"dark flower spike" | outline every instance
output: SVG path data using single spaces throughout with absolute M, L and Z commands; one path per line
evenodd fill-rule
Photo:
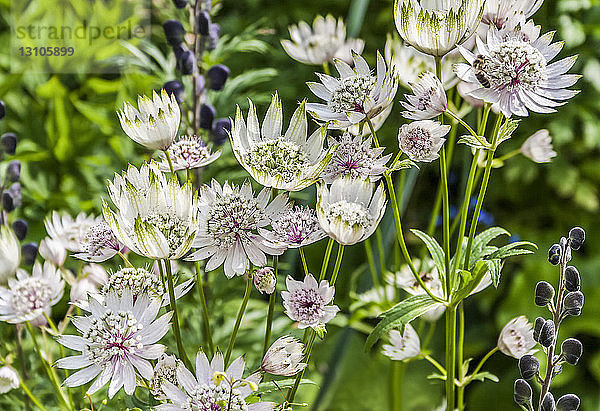
M 545 281 L 541 281 L 536 284 L 535 295 L 535 299 L 534 297 L 535 304 L 542 307 L 548 305 L 552 300 L 554 296 L 555 291 L 551 284 Z
M 574 316 L 578 316 L 581 314 L 582 308 L 584 304 L 584 294 L 580 291 L 576 291 L 574 292 L 570 292 L 564 297 L 563 303 L 564 309 L 567 314 Z
M 163 28 L 166 38 L 168 42 L 171 46 L 175 46 L 183 42 L 186 32 L 181 22 L 177 20 L 168 20 L 163 23 Z
M 231 120 L 228 118 L 220 118 L 215 121 L 213 125 L 212 134 L 214 143 L 218 145 L 222 145 L 226 142 L 229 137 L 229 133 L 231 130 L 232 125 L 231 124 Z
M 555 401 L 553 396 L 549 391 L 544 397 L 542 401 L 541 408 L 542 411 L 556 411 L 556 406 Z
M 528 354 L 523 356 L 519 360 L 519 367 L 520 373 L 523 379 L 528 380 L 535 376 L 539 369 L 539 362 L 537 358 L 532 355 Z
M 548 255 L 548 259 L 551 264 L 555 265 L 559 264 L 561 255 L 561 248 L 559 244 L 554 244 L 549 248 Z
M 19 241 L 21 241 L 26 237 L 28 230 L 28 225 L 26 221 L 22 219 L 16 219 L 12 224 L 12 228 Z
M 561 351 L 564 357 L 566 362 L 572 365 L 576 365 L 583 353 L 583 347 L 582 343 L 578 340 L 574 338 L 569 338 L 564 341 L 561 346 Z
M 537 317 L 534 324 L 533 337 L 535 341 L 539 342 L 539 336 L 542 328 L 546 320 L 542 317 Z
M 17 142 L 17 135 L 11 132 L 9 132 L 4 134 L 0 137 L 0 144 L 2 147 L 5 153 L 12 155 L 15 154 L 16 150 Z
M 177 60 L 177 69 L 184 75 L 188 75 L 193 74 L 196 63 L 196 60 L 193 54 L 190 50 L 187 50 L 182 52 L 179 56 Z
M 214 119 L 216 112 L 214 108 L 211 105 L 205 104 L 200 107 L 199 126 L 204 129 L 211 130 Z
M 567 394 L 560 397 L 557 402 L 556 407 L 557 411 L 578 411 L 580 404 L 580 400 L 578 396 L 573 394 Z
M 229 76 L 230 72 L 229 68 L 226 66 L 221 64 L 217 64 L 209 68 L 206 74 L 208 81 L 209 88 L 213 90 L 222 90 Z
M 198 14 L 197 19 L 197 30 L 199 34 L 205 36 L 209 35 L 210 26 L 211 24 L 211 20 L 209 12 L 205 10 L 201 10 Z
M 8 191 L 4 191 L 2 194 L 2 206 L 3 210 L 9 213 L 13 211 L 16 208 L 14 202 L 15 204 L 12 194 Z
M 38 250 L 38 246 L 35 242 L 31 242 L 23 245 L 21 249 L 22 259 L 23 264 L 27 266 L 33 265 L 37 256 Z
M 167 82 L 162 86 L 169 95 L 174 95 L 177 101 L 180 103 L 183 101 L 184 93 L 185 89 L 183 83 L 179 80 L 172 80 Z
M 3 100 L 0 100 L 0 120 L 4 118 L 6 114 L 6 108 L 5 104 Z
M 545 347 L 549 347 L 554 342 L 555 338 L 555 325 L 553 320 L 546 320 L 544 324 L 541 329 L 539 337 L 539 343 Z
M 579 291 L 580 287 L 580 275 L 577 269 L 572 266 L 568 266 L 565 271 L 565 286 L 566 290 L 571 292 L 574 291 Z
M 221 30 L 220 24 L 215 23 L 210 24 L 209 33 L 207 48 L 210 51 L 215 49 L 217 45 L 220 36 Z
M 177 60 L 181 57 L 184 52 L 188 51 L 187 46 L 186 48 L 185 44 L 181 43 L 182 44 L 178 44 L 172 47 L 172 49 Z
M 584 242 L 585 240 L 585 231 L 580 227 L 573 227 L 569 232 L 570 247 L 574 250 L 578 250 Z
M 6 176 L 5 174 L 6 181 L 11 183 L 16 182 L 20 180 L 21 168 L 21 162 L 18 160 L 12 160 L 8 165 L 6 171 Z
M 525 405 L 530 403 L 532 398 L 532 389 L 530 385 L 525 380 L 521 379 L 517 379 L 514 384 L 514 400 L 517 404 L 521 405 Z
M 188 0 L 173 0 L 175 7 L 180 9 L 185 8 L 188 4 Z

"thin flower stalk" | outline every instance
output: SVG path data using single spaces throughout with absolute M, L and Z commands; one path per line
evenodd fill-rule
M 240 325 L 246 309 L 250 296 L 252 288 L 252 276 L 248 275 L 248 277 L 246 280 L 246 286 L 242 302 L 236 318 L 236 320 L 232 334 L 230 339 L 225 357 L 225 364 L 228 364 L 230 359 Z
M 199 296 L 201 302 L 203 319 L 204 331 L 205 344 L 208 348 L 208 352 L 211 357 L 214 353 L 214 345 L 213 343 L 210 325 L 210 321 L 208 313 L 208 309 L 204 288 L 202 276 L 202 272 L 198 261 L 196 261 L 195 266 L 197 278 L 197 284 Z
M 29 399 L 42 411 L 46 411 L 46 409 L 30 390 L 21 378 L 21 380 L 20 385 L 23 390 Z
M 270 294 L 269 301 L 267 319 L 265 333 L 263 353 L 263 357 L 264 357 L 270 345 L 270 341 L 274 311 L 276 295 L 276 290 Z M 277 279 L 278 267 L 278 256 L 273 256 L 273 265 L 275 276 Z

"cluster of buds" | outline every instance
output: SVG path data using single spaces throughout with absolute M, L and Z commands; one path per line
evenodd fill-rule
M 575 227 L 570 230 L 567 238 L 562 237 L 559 243 L 551 246 L 548 255 L 549 262 L 560 267 L 558 290 L 556 291 L 550 283 L 543 281 L 538 282 L 535 289 L 535 304 L 542 307 L 547 307 L 552 315 L 552 319 L 537 318 L 534 325 L 533 336 L 534 340 L 541 345 L 547 360 L 545 374 L 540 374 L 540 362 L 533 354 L 523 355 L 519 360 L 519 370 L 522 378 L 515 381 L 514 390 L 514 401 L 524 409 L 533 411 L 534 407 L 532 402 L 533 392 L 531 385 L 526 380 L 535 379 L 541 386 L 538 410 L 543 411 L 559 410 L 570 411 L 579 410 L 580 400 L 575 394 L 564 395 L 555 401 L 554 397 L 550 390 L 550 386 L 554 377 L 561 373 L 563 364 L 576 365 L 583 353 L 583 346 L 581 342 L 574 338 L 565 339 L 560 346 L 560 353 L 555 353 L 558 342 L 559 329 L 562 321 L 569 316 L 579 316 L 583 310 L 584 296 L 580 289 L 581 282 L 579 272 L 575 267 L 567 265 L 571 259 L 571 251 L 580 249 L 585 240 L 585 231 L 579 227 Z

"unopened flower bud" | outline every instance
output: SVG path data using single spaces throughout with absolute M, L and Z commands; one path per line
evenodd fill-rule
M 546 320 L 542 317 L 537 317 L 534 324 L 533 336 L 534 340 L 539 342 L 539 336 L 542 328 Z
M 216 23 L 212 23 L 210 26 L 209 31 L 209 35 L 207 45 L 207 50 L 211 51 L 215 49 L 217 45 L 220 36 L 221 30 L 221 29 L 220 25 Z
M 67 251 L 62 243 L 58 240 L 50 237 L 45 237 L 47 238 L 42 239 L 39 245 L 39 249 L 38 250 L 41 257 L 57 266 L 62 267 L 66 259 Z
M 5 153 L 12 155 L 15 154 L 16 150 L 17 142 L 17 136 L 13 133 L 9 132 L 4 134 L 0 137 L 0 144 L 2 147 Z
M 208 80 L 209 88 L 213 90 L 222 90 L 229 76 L 230 72 L 229 68 L 222 64 L 218 64 L 209 68 L 206 74 Z
M 565 359 L 565 361 L 572 365 L 576 365 L 583 353 L 583 347 L 582 343 L 578 340 L 574 338 L 568 338 L 562 343 L 561 347 L 561 351 Z
M 567 394 L 560 397 L 556 403 L 556 407 L 557 411 L 578 411 L 580 404 L 580 400 L 578 396 L 573 394 Z
M 263 267 L 256 270 L 253 277 L 253 281 L 256 288 L 260 293 L 272 294 L 275 290 L 276 282 L 276 277 L 273 268 L 269 267 Z
M 26 237 L 28 230 L 28 225 L 26 221 L 22 219 L 16 219 L 12 224 L 12 228 L 17 238 L 21 241 Z
M 578 250 L 584 242 L 585 240 L 585 231 L 580 227 L 573 227 L 569 232 L 570 247 L 574 250 Z
M 196 63 L 196 60 L 193 53 L 189 50 L 185 50 L 187 51 L 183 51 L 177 59 L 177 63 L 176 65 L 178 70 L 184 75 L 188 75 L 193 74 Z
M 534 300 L 535 304 L 542 307 L 548 305 L 552 300 L 554 296 L 555 291 L 551 284 L 545 281 L 541 281 L 536 284 L 535 292 L 535 296 Z
M 188 0 L 173 0 L 173 4 L 174 4 L 176 8 L 180 9 L 185 8 L 188 4 Z
M 179 80 L 173 80 L 166 82 L 163 86 L 164 90 L 170 95 L 174 95 L 178 103 L 180 103 L 183 101 L 184 93 L 184 87 L 183 83 Z
M 4 101 L 0 100 L 0 120 L 4 118 L 6 114 L 6 107 Z
M 559 244 L 554 244 L 549 248 L 548 255 L 548 259 L 551 264 L 555 265 L 559 264 L 561 255 L 561 248 Z
M 0 367 L 0 394 L 5 394 L 13 389 L 17 389 L 20 385 L 20 379 L 18 373 L 11 367 L 7 365 Z
M 565 277 L 564 281 L 565 287 L 567 291 L 579 291 L 580 287 L 580 276 L 578 270 L 572 266 L 568 266 L 565 271 Z
M 553 396 L 549 391 L 544 397 L 541 404 L 541 411 L 556 411 L 556 406 L 555 401 Z
M 539 342 L 543 347 L 548 347 L 554 342 L 555 336 L 555 326 L 554 321 L 549 319 L 545 321 L 545 322 L 541 329 L 539 337 Z
M 206 10 L 202 10 L 198 13 L 197 18 L 197 30 L 199 34 L 204 36 L 209 35 L 211 20 L 209 12 Z
M 8 182 L 16 182 L 20 180 L 21 170 L 21 162 L 18 160 L 12 160 L 14 161 L 10 161 L 7 167 L 6 172 L 6 177 L 5 177 Z
M 301 362 L 303 356 L 304 344 L 294 337 L 288 336 L 283 336 L 276 340 L 267 351 L 262 361 L 261 367 L 261 371 L 266 372 L 273 375 L 290 376 L 294 375 L 303 370 L 307 364 Z
M 177 60 L 181 57 L 182 54 L 188 50 L 185 44 L 181 43 L 172 47 L 172 49 Z
M 528 380 L 535 376 L 539 369 L 539 362 L 537 358 L 532 355 L 528 354 L 521 357 L 518 364 L 520 373 L 523 379 Z
M 3 210 L 9 213 L 13 211 L 16 207 L 15 208 L 14 200 L 10 192 L 5 190 L 2 194 L 2 206 Z
M 569 315 L 578 316 L 581 314 L 582 308 L 584 304 L 584 294 L 580 291 L 576 291 L 574 292 L 569 292 L 565 297 L 563 301 L 563 305 L 564 309 Z
M 514 384 L 514 389 L 513 393 L 515 402 L 520 405 L 525 405 L 530 403 L 532 398 L 532 394 L 533 394 L 531 386 L 523 379 L 517 379 Z
M 221 118 L 216 120 L 213 124 L 212 134 L 213 138 L 213 142 L 217 145 L 222 145 L 226 142 L 229 137 L 229 133 L 231 130 L 231 123 L 230 119 L 226 118 Z
M 199 118 L 199 126 L 204 129 L 211 130 L 214 119 L 216 112 L 213 106 L 208 104 L 204 104 L 200 107 Z
M 28 266 L 33 265 L 37 256 L 38 252 L 38 247 L 35 242 L 31 242 L 23 245 L 21 249 L 22 259 L 22 264 Z
M 186 32 L 181 22 L 177 20 L 166 20 L 163 24 L 163 29 L 168 43 L 172 46 L 178 45 L 184 41 L 184 37 Z
M 21 186 L 19 182 L 15 182 L 9 187 L 8 191 L 11 195 L 14 207 L 16 208 L 20 206 L 22 201 L 21 190 Z

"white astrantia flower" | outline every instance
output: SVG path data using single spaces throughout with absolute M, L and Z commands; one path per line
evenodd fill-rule
M 404 330 L 404 334 L 397 330 L 391 330 L 389 334 L 390 344 L 384 344 L 382 347 L 382 354 L 396 361 L 401 361 L 416 357 L 421 353 L 420 339 L 417 333 L 411 325 L 407 324 Z
M 84 246 L 83 244 L 84 251 L 79 253 L 73 254 L 73 257 L 89 262 L 103 262 L 110 259 L 120 252 L 125 251 L 125 246 L 118 241 L 109 225 L 103 220 L 102 221 L 90 227 L 85 235 Z
M 440 150 L 446 140 L 443 137 L 449 132 L 451 127 L 448 125 L 443 125 L 436 121 L 428 120 L 419 120 L 411 123 L 402 125 L 398 134 L 399 147 L 412 161 L 419 162 L 431 162 L 438 158 Z
M 163 386 L 163 381 L 165 380 L 176 386 L 178 385 L 176 371 L 181 362 L 173 355 L 162 354 L 155 366 L 153 372 L 153 376 L 150 382 L 152 383 L 151 394 L 158 400 L 166 400 L 167 398 L 163 392 L 162 388 Z
M 5 284 L 9 278 L 13 277 L 19 266 L 21 258 L 21 247 L 18 239 L 11 228 L 0 224 L 0 284 Z
M 300 191 L 315 182 L 333 154 L 334 147 L 329 148 L 329 153 L 325 151 L 323 145 L 326 135 L 326 128 L 322 127 L 316 130 L 310 137 L 307 133 L 306 103 L 302 102 L 293 115 L 286 132 L 282 135 L 282 127 L 283 123 L 281 103 L 276 93 L 272 99 L 261 127 L 253 103 L 249 100 L 250 107 L 246 124 L 243 118 L 239 105 L 236 110 L 236 115 L 232 125 L 231 138 L 233 151 L 239 162 L 257 182 L 264 186 L 289 191 Z
M 88 294 L 96 296 L 99 292 L 99 287 L 108 281 L 108 275 L 104 268 L 101 265 L 94 263 L 86 265 L 82 268 L 80 276 L 76 280 L 71 286 L 70 296 L 70 300 L 77 305 L 88 300 Z
M 303 370 L 308 365 L 302 362 L 304 354 L 304 344 L 297 339 L 289 335 L 281 337 L 274 342 L 267 351 L 264 356 L 261 365 L 261 371 L 274 375 L 287 376 L 292 376 Z
M 67 251 L 64 247 L 62 241 L 54 239 L 50 237 L 46 237 L 40 241 L 38 249 L 38 253 L 43 259 L 48 261 L 60 267 L 62 267 L 65 261 L 67 255 Z
M 95 225 L 100 224 L 103 220 L 102 216 L 87 215 L 83 213 L 78 214 L 75 219 L 65 212 L 60 213 L 53 211 L 51 215 L 44 220 L 44 224 L 49 237 L 61 243 L 66 250 L 74 252 L 84 252 L 86 247 L 86 235 L 91 227 Z
M 269 241 L 257 230 L 268 226 L 290 207 L 287 194 L 280 194 L 270 202 L 271 189 L 265 188 L 255 197 L 249 182 L 245 182 L 242 186 L 231 185 L 227 182 L 222 186 L 214 179 L 210 185 L 202 186 L 199 202 L 200 214 L 198 232 L 192 245 L 198 249 L 187 258 L 192 261 L 208 259 L 205 266 L 205 271 L 212 271 L 224 264 L 225 275 L 230 278 L 236 275 L 243 275 L 248 267 L 248 260 L 256 266 L 265 266 L 267 261 L 265 253 L 271 255 L 281 255 L 286 247 Z
M 272 411 L 277 407 L 275 403 L 262 401 L 247 403 L 246 399 L 257 389 L 262 377 L 259 372 L 243 378 L 245 363 L 243 356 L 237 358 L 225 369 L 224 359 L 221 353 L 217 352 L 210 363 L 204 352 L 199 351 L 196 358 L 196 374 L 192 374 L 181 362 L 177 365 L 176 374 L 178 386 L 165 379 L 162 383 L 162 390 L 168 403 L 158 405 L 155 409 L 159 411 L 187 411 L 191 410 L 212 411 L 226 410 L 231 411 Z
M 475 31 L 480 23 L 485 0 L 395 0 L 394 11 L 394 17 L 397 30 L 406 43 L 426 54 L 439 57 L 443 56 L 468 39 Z
M 521 153 L 536 163 L 543 163 L 550 162 L 557 154 L 553 149 L 551 141 L 552 141 L 551 137 L 547 129 L 542 129 L 530 136 L 522 145 L 520 149 Z
M 392 154 L 381 156 L 386 147 L 372 148 L 372 138 L 370 137 L 364 140 L 361 136 L 354 136 L 346 132 L 337 139 L 329 136 L 328 143 L 329 146 L 337 146 L 332 159 L 323 172 L 322 177 L 326 184 L 331 184 L 338 176 L 363 179 L 367 179 L 372 182 L 376 182 L 387 169 L 386 165 Z
M 0 367 L 0 394 L 4 394 L 14 389 L 19 388 L 21 381 L 19 375 L 15 369 L 8 365 L 3 365 L 5 366 Z
M 126 102 L 123 110 L 118 112 L 118 116 L 122 127 L 125 133 L 134 141 L 148 148 L 156 150 L 165 150 L 170 147 L 178 131 L 181 116 L 179 107 L 174 94 L 169 95 L 163 88 L 160 95 L 155 92 L 153 94 L 152 99 L 144 95 L 138 97 L 138 109 L 136 109 L 130 104 Z
M 404 117 L 414 120 L 427 120 L 445 113 L 448 105 L 445 91 L 439 79 L 431 72 L 424 72 L 418 78 L 416 82 L 410 84 L 411 89 L 413 94 L 405 94 L 406 102 L 401 103 L 407 111 L 402 112 Z
M 329 128 L 342 129 L 361 122 L 367 118 L 372 119 L 384 112 L 391 106 L 398 87 L 397 77 L 393 72 L 393 68 L 388 69 L 384 59 L 378 51 L 376 72 L 372 73 L 368 63 L 359 55 L 353 52 L 354 68 L 342 61 L 335 59 L 335 66 L 339 74 L 339 78 L 317 73 L 322 83 L 310 82 L 306 83 L 310 89 L 316 96 L 325 101 L 325 104 L 319 103 L 308 103 L 306 107 L 310 114 L 319 121 L 327 123 Z
M 131 292 L 126 291 L 120 296 L 116 293 L 108 293 L 103 304 L 90 296 L 88 302 L 90 315 L 75 317 L 71 320 L 82 336 L 62 335 L 56 338 L 60 344 L 81 354 L 63 358 L 56 361 L 55 366 L 66 369 L 82 369 L 68 376 L 63 383 L 66 387 L 76 387 L 87 383 L 96 378 L 86 392 L 91 395 L 110 382 L 108 392 L 110 399 L 123 387 L 126 394 L 132 395 L 135 389 L 138 376 L 147 380 L 153 377 L 153 368 L 149 360 L 159 359 L 166 347 L 156 343 L 168 332 L 172 311 L 157 318 L 161 302 L 146 295 L 139 296 L 134 302 Z
M 220 150 L 216 152 L 212 153 L 206 144 L 199 136 L 193 135 L 182 135 L 166 150 L 169 154 L 171 160 L 175 171 L 187 169 L 193 169 L 203 167 L 213 162 L 219 158 L 221 154 Z M 163 151 L 160 155 L 162 160 L 159 165 L 161 170 L 167 172 L 171 170 L 166 155 Z
M 291 40 L 282 40 L 281 43 L 284 49 L 289 56 L 298 61 L 305 64 L 320 65 L 332 62 L 335 57 L 348 63 L 352 62 L 351 50 L 361 54 L 364 47 L 364 41 L 360 39 L 346 39 L 346 28 L 341 17 L 337 21 L 333 16 L 328 15 L 324 18 L 318 14 L 314 20 L 312 29 L 306 22 L 302 21 L 295 25 L 289 26 L 289 31 Z
M 502 330 L 497 343 L 499 350 L 506 355 L 518 359 L 527 354 L 531 354 L 536 342 L 533 337 L 533 326 L 529 322 L 525 316 L 519 316 L 509 321 Z
M 314 329 L 322 329 L 326 323 L 333 319 L 339 310 L 339 307 L 335 305 L 328 305 L 334 300 L 335 288 L 330 286 L 328 280 L 323 280 L 319 283 L 311 274 L 305 276 L 303 281 L 296 281 L 291 276 L 287 276 L 286 280 L 287 290 L 281 293 L 286 315 L 292 320 L 298 322 L 298 329 L 304 329 L 310 327 Z
M 272 267 L 265 266 L 258 269 L 254 272 L 253 277 L 253 282 L 257 290 L 262 294 L 266 293 L 270 295 L 275 291 L 277 280 L 274 270 Z
M 567 100 L 576 95 L 579 91 L 566 89 L 575 84 L 581 76 L 574 74 L 566 74 L 576 61 L 577 56 L 572 56 L 550 63 L 563 47 L 563 42 L 552 43 L 553 31 L 540 36 L 540 26 L 536 26 L 532 20 L 514 30 L 498 30 L 492 26 L 487 34 L 487 44 L 477 37 L 477 49 L 476 54 L 464 48 L 458 47 L 461 53 L 468 63 L 455 64 L 456 74 L 464 81 L 480 85 L 470 95 L 493 104 L 507 117 L 513 115 L 528 116 L 529 110 L 540 113 L 550 113 L 556 111 L 555 107 L 565 104 Z
M 169 182 L 157 166 L 155 162 L 143 164 L 138 171 L 132 164 L 122 175 L 115 174 L 114 180 L 109 183 L 109 195 L 118 210 L 112 211 L 106 202 L 103 202 L 103 214 L 116 238 L 129 249 L 137 254 L 154 259 L 179 259 L 188 252 L 198 229 L 198 200 L 190 181 L 181 186 L 176 176 L 171 176 Z
M 271 224 L 272 230 L 259 229 L 259 233 L 268 240 L 275 243 L 281 243 L 290 248 L 299 248 L 311 244 L 320 240 L 327 236 L 320 225 L 315 211 L 307 206 L 296 206 L 293 208 L 289 208 L 279 215 L 277 219 L 273 220 Z
M 490 25 L 494 25 L 498 29 L 502 29 L 507 27 L 514 27 L 525 19 L 531 17 L 541 6 L 544 0 L 486 0 L 479 30 L 483 30 L 483 34 L 487 31 Z
M 0 320 L 15 324 L 33 320 L 46 312 L 61 299 L 64 291 L 64 283 L 59 270 L 49 262 L 45 262 L 43 266 L 37 261 L 33 267 L 31 275 L 21 269 L 17 270 L 16 277 L 8 279 L 8 288 L 4 287 L 0 287 Z
M 324 184 L 319 185 L 317 192 L 317 200 L 316 209 L 319 222 L 325 232 L 339 243 L 345 245 L 351 245 L 363 241 L 373 233 L 385 213 L 386 201 L 385 191 L 382 184 L 373 192 L 375 185 L 369 181 L 357 179 L 354 180 L 342 177 L 338 177 L 329 188 Z

